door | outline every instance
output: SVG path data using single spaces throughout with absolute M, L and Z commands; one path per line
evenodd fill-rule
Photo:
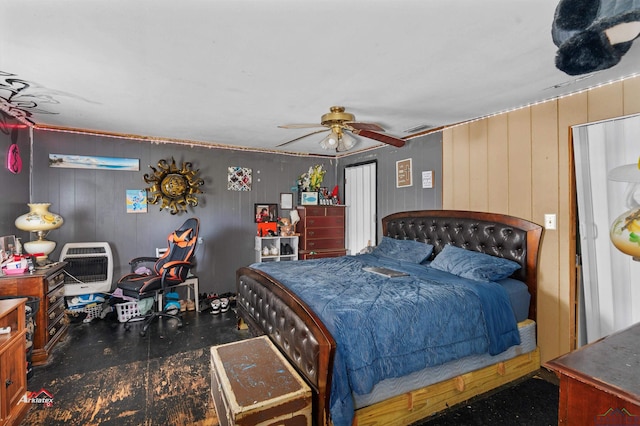
M 637 278 L 640 274 L 640 259 L 623 253 L 615 247 L 610 237 L 610 228 L 615 219 L 630 208 L 628 202 L 640 199 L 640 189 L 636 186 L 640 181 L 640 171 L 637 166 L 640 155 L 640 115 L 572 127 L 575 166 L 579 232 L 579 244 L 581 264 L 581 286 L 579 294 L 584 296 L 579 302 L 581 316 L 578 329 L 579 347 L 640 321 L 640 289 Z M 632 171 L 631 175 L 621 177 L 614 172 L 622 167 Z
M 345 194 L 346 216 L 346 229 L 345 242 L 347 253 L 352 255 L 356 254 L 369 245 L 373 246 L 377 245 L 377 200 L 376 196 L 377 186 L 377 162 L 368 162 L 345 167 Z

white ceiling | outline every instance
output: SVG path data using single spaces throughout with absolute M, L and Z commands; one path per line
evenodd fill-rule
M 617 66 L 592 75 L 575 78 L 554 68 L 555 47 L 551 38 L 551 26 L 557 0 L 195 0 L 3 0 L 0 33 L 0 94 L 16 112 L 25 112 L 38 125 L 201 143 L 302 153 L 333 154 L 318 147 L 323 134 L 315 135 L 277 149 L 276 145 L 307 133 L 309 129 L 280 129 L 278 125 L 292 123 L 318 123 L 331 105 L 343 105 L 361 121 L 379 123 L 392 135 L 406 138 L 416 126 L 441 126 L 497 113 L 635 74 L 640 70 L 640 47 L 637 42 Z M 381 143 L 362 138 L 358 149 L 376 146 Z

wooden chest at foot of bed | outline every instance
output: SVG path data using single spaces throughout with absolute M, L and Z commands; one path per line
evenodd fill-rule
M 274 345 L 266 335 L 255 338 L 211 347 L 211 365 L 212 393 L 215 409 L 221 426 L 232 425 L 284 425 L 289 426 L 312 425 L 312 394 L 308 386 Z

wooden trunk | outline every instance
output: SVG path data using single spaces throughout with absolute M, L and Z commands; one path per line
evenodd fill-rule
M 217 415 L 221 426 L 230 425 L 262 426 L 275 425 L 297 426 L 302 425 L 312 425 L 312 397 L 311 390 L 272 343 L 266 335 L 251 339 L 211 347 L 211 357 L 212 395 Z

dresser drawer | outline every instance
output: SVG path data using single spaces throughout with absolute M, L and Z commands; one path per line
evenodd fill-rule
M 321 238 L 340 238 L 344 239 L 344 229 L 341 227 L 336 227 L 332 228 L 308 228 L 303 236 L 305 240 L 311 240 Z
M 63 314 L 59 316 L 54 320 L 49 322 L 47 329 L 47 332 L 49 340 L 53 339 L 57 334 L 62 332 L 63 331 L 65 326 L 64 321 L 64 314 Z
M 54 305 L 49 305 L 49 308 L 47 312 L 48 321 L 51 322 L 55 321 L 58 317 L 64 314 L 65 310 L 65 306 L 63 298 L 59 298 Z
M 345 208 L 339 207 L 330 207 L 324 206 L 310 207 L 306 206 L 304 210 L 304 215 L 307 217 L 330 216 L 335 216 L 344 217 Z
M 346 250 L 342 249 L 343 250 L 333 250 L 317 251 L 301 252 L 299 258 L 302 260 L 338 257 L 346 255 Z
M 45 282 L 46 286 L 45 290 L 47 293 L 50 292 L 63 284 L 65 275 L 62 271 L 61 272 L 53 276 L 48 277 Z
M 334 249 L 344 249 L 345 246 L 344 242 L 344 238 L 324 238 L 320 239 L 307 239 L 301 243 L 301 250 L 311 250 Z
M 47 305 L 49 310 L 57 303 L 63 302 L 64 296 L 64 286 L 61 286 L 61 287 L 47 294 L 47 299 L 48 303 Z
M 344 218 L 336 216 L 328 216 L 326 217 L 310 217 L 305 219 L 304 223 L 304 227 L 307 229 L 311 228 L 328 227 L 337 227 L 344 228 Z

